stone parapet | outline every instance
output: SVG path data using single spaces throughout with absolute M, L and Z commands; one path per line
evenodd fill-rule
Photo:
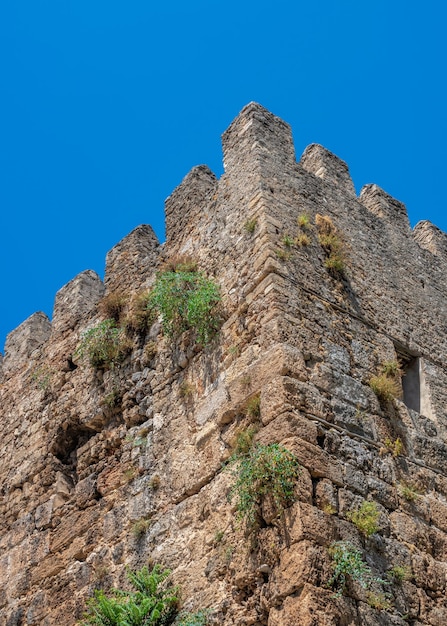
M 368 184 L 363 187 L 360 192 L 359 199 L 362 204 L 375 215 L 390 222 L 394 227 L 399 228 L 399 226 L 409 232 L 410 226 L 407 211 L 404 204 L 391 196 L 378 186 L 374 184 Z
M 2 370 L 5 376 L 18 369 L 26 365 L 34 351 L 47 342 L 51 332 L 51 322 L 45 314 L 41 312 L 36 312 L 21 324 L 14 330 L 8 334 L 5 345 L 5 352 Z
M 426 219 L 417 223 L 413 230 L 414 239 L 421 247 L 442 259 L 443 262 L 447 262 L 447 234 L 443 232 L 437 227 Z
M 122 291 L 137 290 L 147 286 L 154 272 L 158 258 L 160 245 L 152 228 L 148 225 L 140 225 L 118 243 L 107 253 L 104 283 L 108 291 Z
M 79 274 L 59 290 L 56 295 L 53 311 L 52 328 L 54 334 L 73 330 L 81 320 L 85 319 L 94 311 L 97 304 L 104 293 L 105 289 L 103 283 L 98 275 L 93 270 L 87 270 Z
M 181 183 L 172 193 L 165 202 L 166 232 L 166 240 L 168 245 L 175 245 L 184 240 L 186 234 L 190 235 L 190 228 L 200 228 L 201 220 L 205 221 L 206 214 L 209 210 L 217 190 L 217 180 L 214 174 L 207 166 L 202 165 L 193 168 L 185 177 Z
M 311 144 L 304 151 L 299 162 L 302 167 L 316 176 L 328 182 L 341 188 L 343 192 L 351 195 L 355 195 L 355 189 L 346 163 L 338 157 L 319 144 Z

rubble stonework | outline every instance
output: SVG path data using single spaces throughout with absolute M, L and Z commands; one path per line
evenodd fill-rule
M 346 164 L 321 146 L 310 145 L 297 163 L 289 126 L 256 103 L 248 104 L 223 135 L 225 172 L 219 181 L 205 165 L 193 169 L 166 202 L 167 242 L 160 247 L 150 226 L 140 226 L 108 253 L 105 287 L 94 272 L 84 272 L 57 293 L 53 321 L 38 312 L 9 334 L 0 366 L 1 447 L 0 454 L 0 623 L 10 626 L 76 624 L 93 589 L 124 585 L 126 566 L 136 569 L 151 560 L 171 569 L 173 583 L 180 585 L 182 605 L 188 610 L 212 608 L 210 622 L 219 625 L 310 626 L 398 625 L 443 626 L 447 623 L 447 370 L 445 364 L 447 337 L 447 236 L 427 221 L 411 229 L 404 206 L 375 185 L 366 185 L 357 198 Z M 150 287 L 160 266 L 178 255 L 193 258 L 204 273 L 220 285 L 224 321 L 217 337 L 202 350 L 193 345 L 188 331 L 176 340 L 165 336 L 157 319 L 147 331 L 136 333 L 123 361 L 110 371 L 95 370 L 75 354 L 82 334 L 101 320 L 101 298 L 115 290 L 126 291 L 129 298 Z M 256 441 L 263 444 L 279 443 L 295 454 L 301 464 L 295 501 L 278 520 L 264 506 L 260 528 L 249 536 L 227 497 L 234 477 L 222 467 L 234 450 L 236 437 L 257 419 Z M 375 576 L 389 581 L 369 592 L 352 580 L 341 595 L 327 585 L 333 574 L 330 545 L 344 540 L 359 550 Z M 397 399 L 381 402 L 368 383 L 385 366 L 398 360 L 405 373 Z M 318 224 L 329 218 L 342 251 L 344 269 L 328 268 L 328 247 L 321 244 Z M 379 515 L 377 531 L 365 538 L 351 519 L 364 500 L 375 501 Z M 397 583 L 386 573 L 395 565 L 405 568 L 406 577 Z M 248 402 L 260 395 L 260 418 L 247 411 Z M 146 520 L 144 531 L 135 532 L 139 521 Z

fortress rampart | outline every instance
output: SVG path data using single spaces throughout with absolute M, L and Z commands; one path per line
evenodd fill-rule
M 8 335 L 0 372 L 1 439 L 0 458 L 0 622 L 7 626 L 76 624 L 93 589 L 123 585 L 126 566 L 138 569 L 150 559 L 171 569 L 186 609 L 212 608 L 210 623 L 223 625 L 306 626 L 396 625 L 443 626 L 447 623 L 447 365 L 447 235 L 425 220 L 411 230 L 404 205 L 375 185 L 366 185 L 357 197 L 346 163 L 317 144 L 307 147 L 298 163 L 289 126 L 255 102 L 246 106 L 223 135 L 224 175 L 218 180 L 206 166 L 194 167 L 166 201 L 166 242 L 160 246 L 150 226 L 139 226 L 107 253 L 105 282 L 88 269 L 57 292 L 52 320 L 37 312 Z M 224 322 L 216 338 L 200 350 L 187 331 L 174 340 L 166 336 L 157 318 L 146 330 L 130 334 L 126 358 L 111 370 L 94 369 L 76 354 L 83 333 L 104 318 L 102 303 L 109 294 L 126 294 L 129 300 L 152 288 L 159 268 L 177 258 L 190 258 L 220 286 Z M 301 465 L 294 501 L 279 521 L 265 503 L 255 541 L 245 531 L 227 497 L 233 477 L 221 468 L 234 451 L 238 434 L 254 426 L 258 444 L 278 443 L 295 454 Z M 339 596 L 328 585 L 334 570 L 330 547 L 341 540 L 355 547 L 375 576 L 389 582 L 366 591 L 354 579 Z M 398 362 L 405 376 L 395 374 L 396 398 L 381 400 L 370 381 Z M 364 501 L 374 502 L 378 513 L 377 530 L 366 538 L 352 520 Z M 407 574 L 397 583 L 388 573 L 397 565 Z M 248 410 L 255 398 L 260 411 Z

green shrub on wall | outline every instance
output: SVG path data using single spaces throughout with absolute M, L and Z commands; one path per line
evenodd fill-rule
M 114 319 L 106 319 L 82 334 L 80 343 L 75 353 L 75 357 L 86 358 L 92 367 L 105 369 L 112 368 L 124 359 L 131 347 L 130 343 L 123 329 L 118 327 Z
M 294 454 L 279 444 L 272 444 L 268 445 L 254 444 L 245 453 L 235 454 L 229 462 L 236 480 L 230 492 L 230 500 L 236 496 L 238 514 L 240 518 L 245 520 L 249 530 L 254 530 L 257 526 L 262 504 L 266 497 L 270 498 L 273 506 L 278 517 L 283 513 L 284 509 L 292 504 L 295 499 L 295 486 L 299 471 L 299 463 Z
M 360 507 L 356 510 L 348 512 L 346 516 L 358 529 L 364 536 L 368 537 L 378 531 L 379 527 L 378 520 L 379 522 L 380 513 L 376 503 L 372 501 L 363 501 Z
M 153 309 L 161 315 L 163 330 L 168 336 L 175 337 L 187 330 L 193 329 L 196 333 L 196 340 L 198 344 L 205 345 L 210 342 L 219 328 L 220 322 L 218 311 L 218 305 L 221 299 L 218 285 L 198 271 L 164 271 L 157 278 L 148 300 L 148 307 Z
M 88 609 L 81 624 L 85 626 L 167 626 L 174 623 L 177 612 L 177 588 L 163 586 L 164 581 L 170 575 L 170 570 L 164 570 L 157 564 L 150 572 L 146 566 L 136 572 L 128 571 L 128 578 L 134 591 L 125 591 L 113 588 L 108 596 L 101 590 L 96 590 L 94 597 L 87 602 Z
M 329 551 L 332 561 L 332 576 L 326 585 L 335 589 L 337 598 L 345 592 L 349 580 L 357 583 L 364 589 L 370 589 L 373 583 L 378 583 L 383 584 L 385 581 L 378 577 L 374 577 L 371 570 L 364 560 L 361 552 L 357 549 L 349 541 L 338 541 L 331 544 Z

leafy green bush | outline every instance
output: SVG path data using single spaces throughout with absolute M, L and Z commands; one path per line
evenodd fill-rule
M 361 533 L 367 537 L 375 533 L 379 529 L 378 522 L 380 514 L 376 503 L 372 501 L 363 501 L 360 507 L 355 511 L 349 511 L 347 514 L 347 518 L 352 521 Z
M 158 275 L 148 301 L 148 306 L 159 313 L 162 319 L 163 330 L 169 336 L 174 337 L 189 329 L 195 330 L 197 343 L 201 345 L 205 345 L 210 342 L 219 328 L 220 322 L 217 307 L 221 299 L 218 285 L 204 276 L 200 271 L 166 271 Z
M 332 559 L 333 574 L 326 585 L 337 590 L 336 596 L 340 597 L 346 589 L 347 584 L 350 579 L 360 584 L 361 588 L 368 589 L 374 582 L 381 583 L 385 582 L 381 579 L 373 576 L 371 570 L 364 560 L 360 551 L 353 546 L 350 542 L 344 541 L 339 541 L 331 544 L 329 548 L 329 553 Z
M 112 589 L 109 597 L 101 590 L 96 590 L 94 597 L 87 602 L 88 609 L 84 616 L 83 626 L 166 626 L 173 624 L 177 611 L 176 607 L 178 601 L 176 588 L 170 587 L 164 587 L 163 583 L 170 574 L 170 570 L 163 570 L 157 564 L 150 572 L 146 566 L 136 572 L 128 571 L 128 578 L 134 591 L 125 591 L 117 589 Z
M 238 518 L 245 520 L 249 530 L 254 530 L 257 526 L 263 500 L 269 496 L 277 514 L 279 517 L 286 507 L 291 505 L 295 499 L 294 490 L 299 471 L 299 464 L 295 455 L 279 444 L 262 445 L 257 444 L 250 447 L 246 453 L 233 455 L 230 461 L 236 480 L 229 493 L 230 501 L 235 495 L 237 499 Z
M 75 357 L 86 358 L 92 367 L 105 369 L 112 368 L 124 359 L 131 347 L 128 339 L 125 334 L 124 329 L 117 327 L 115 319 L 106 319 L 82 334 L 80 343 L 75 353 Z

